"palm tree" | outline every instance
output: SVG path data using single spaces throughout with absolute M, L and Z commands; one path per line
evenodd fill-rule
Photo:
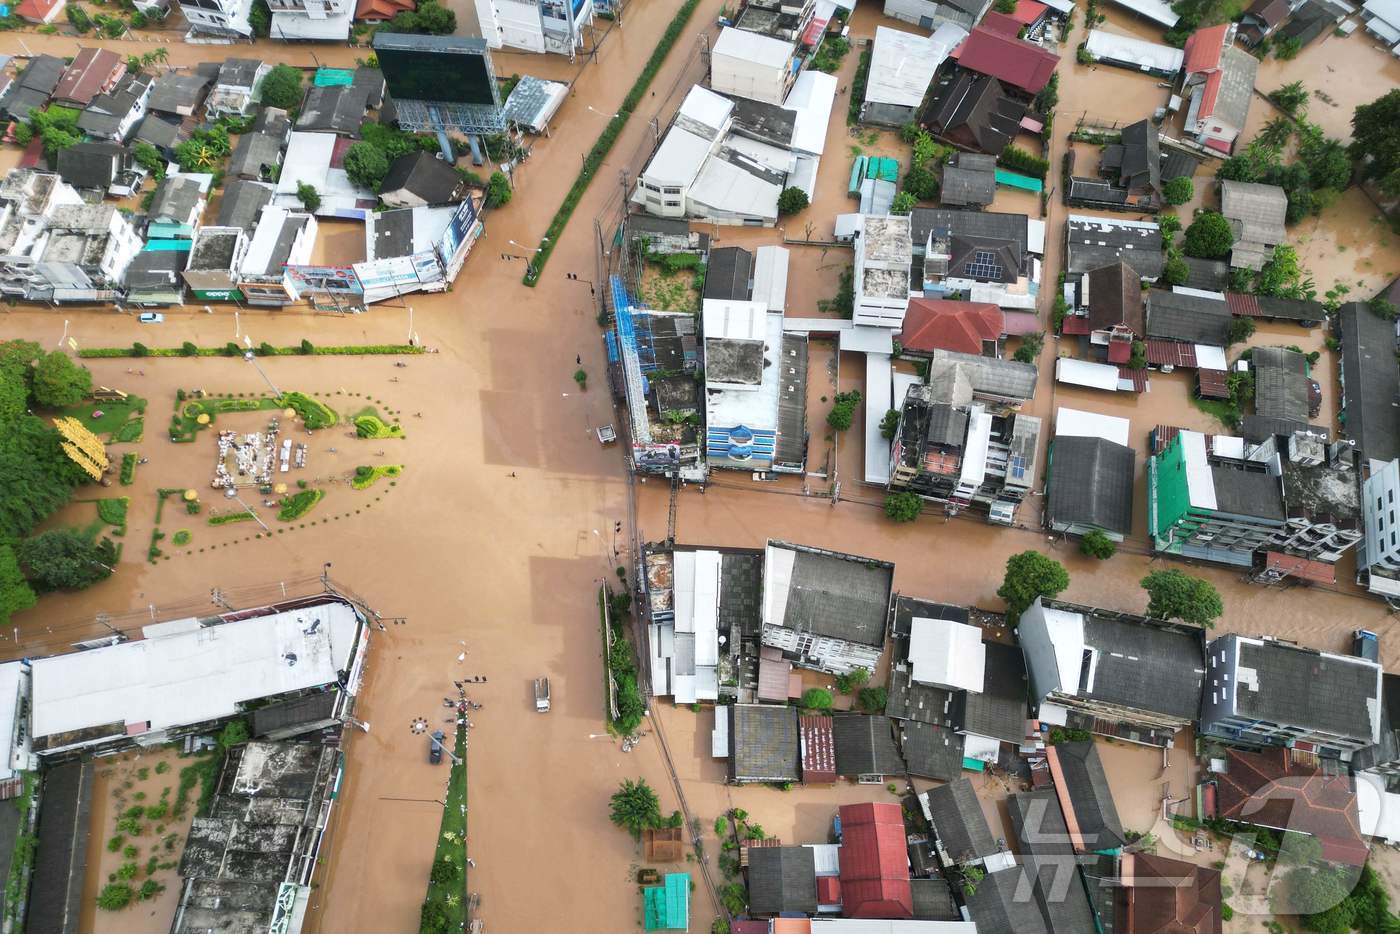
M 620 788 L 611 798 L 611 819 L 614 824 L 630 832 L 635 839 L 639 839 L 643 830 L 659 826 L 661 822 L 658 797 L 644 779 L 630 780 L 624 780 Z

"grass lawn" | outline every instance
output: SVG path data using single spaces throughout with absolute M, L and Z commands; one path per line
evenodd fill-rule
M 466 726 L 458 725 L 454 751 L 460 764 L 452 764 L 447 790 L 443 815 L 434 858 L 434 869 L 431 874 L 424 904 L 421 932 L 432 934 L 464 930 L 468 914 L 465 902 L 466 882 L 466 799 L 467 787 L 466 764 Z
M 201 426 L 197 420 L 199 415 L 208 414 L 210 426 L 215 423 L 219 414 L 268 410 L 278 410 L 282 408 L 277 399 L 269 397 L 239 398 L 224 398 L 191 399 L 180 403 L 176 415 L 172 416 L 170 431 L 171 440 L 177 442 L 189 442 L 194 440 L 199 430 L 207 425 Z
M 1227 428 L 1232 430 L 1238 425 L 1241 415 L 1239 409 L 1228 400 L 1216 400 L 1202 399 L 1192 395 L 1191 402 L 1198 409 L 1214 417 Z
M 64 409 L 63 414 L 77 419 L 94 434 L 108 434 L 108 443 L 140 440 L 141 432 L 140 427 L 134 428 L 135 437 L 130 437 L 134 429 L 122 430 L 130 419 L 140 424 L 148 400 L 132 395 L 123 400 L 116 400 L 103 402 L 91 401 Z M 93 417 L 98 411 L 102 415 Z
M 399 476 L 403 469 L 402 465 L 391 464 L 371 467 L 363 465 L 357 467 L 352 482 L 353 489 L 364 490 L 373 485 L 382 476 L 395 477 Z

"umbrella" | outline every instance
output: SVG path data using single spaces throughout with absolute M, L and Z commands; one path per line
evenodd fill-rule
M 201 425 L 207 425 L 210 421 L 210 416 L 206 413 L 200 413 L 196 419 L 197 423 Z
M 296 413 L 294 409 L 290 407 L 283 410 L 283 416 L 287 418 L 293 418 Z
M 184 499 L 188 501 L 193 501 L 197 499 L 198 495 L 196 490 L 192 489 L 188 489 L 184 491 Z
M 278 494 L 285 494 L 288 488 L 286 483 L 280 482 L 274 486 L 274 492 Z

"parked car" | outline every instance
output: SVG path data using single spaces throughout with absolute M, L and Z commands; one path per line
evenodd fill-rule
M 537 712 L 548 712 L 551 708 L 551 695 L 549 682 L 548 678 L 540 678 L 534 680 L 534 692 Z
M 443 743 L 445 739 L 445 733 L 441 730 L 436 730 L 431 734 L 429 754 L 429 763 L 436 765 L 441 763 L 443 755 Z
M 141 323 L 163 323 L 164 319 L 164 315 L 160 313 L 148 312 L 139 315 L 137 320 Z
M 1379 664 L 1379 648 L 1378 637 L 1374 632 L 1363 629 L 1354 630 L 1352 651 L 1353 655 L 1375 663 Z

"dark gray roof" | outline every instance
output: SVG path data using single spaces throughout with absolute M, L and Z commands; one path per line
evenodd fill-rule
M 217 84 L 233 87 L 252 89 L 257 78 L 257 73 L 263 64 L 262 60 L 243 58 L 228 58 L 219 63 L 217 73 Z
M 943 78 L 933 87 L 926 112 L 928 124 L 936 133 L 998 157 L 1019 131 L 1019 124 L 1027 110 L 1026 105 L 1010 96 L 1000 82 L 989 76 L 964 72 Z
M 370 88 L 352 84 L 336 86 L 312 86 L 308 89 L 295 125 L 298 131 L 319 131 L 357 137 L 369 106 Z
M 1211 291 L 1222 291 L 1227 287 L 1229 280 L 1229 264 L 1222 260 L 1214 260 L 1192 257 L 1182 257 L 1188 269 L 1188 277 L 1184 285 L 1189 288 Z
M 314 726 L 333 716 L 337 699 L 337 691 L 325 691 L 269 705 L 255 709 L 251 716 L 251 732 L 254 737 L 262 737 L 274 731 L 288 735 L 297 735 L 284 732 L 303 726 Z
M 740 247 L 719 247 L 710 251 L 705 273 L 704 299 L 747 301 L 750 295 L 753 260 L 753 254 Z
M 1238 645 L 1240 667 L 1255 671 L 1254 689 L 1232 690 L 1236 711 L 1244 717 L 1318 730 L 1349 737 L 1368 739 L 1373 735 L 1371 708 L 1379 707 L 1377 669 L 1359 659 L 1330 658 L 1314 650 L 1279 642 L 1257 642 L 1229 636 L 1222 638 Z M 1220 651 L 1218 640 L 1212 644 L 1212 651 Z
M 1213 299 L 1195 295 L 1156 289 L 1147 292 L 1147 336 L 1153 338 L 1226 347 L 1231 318 L 1228 306 L 1223 299 Z
M 263 107 L 257 113 L 250 128 L 250 132 L 261 133 L 284 141 L 293 126 L 286 110 L 273 107 Z
M 961 777 L 927 792 L 927 802 L 934 829 L 943 849 L 955 863 L 964 863 L 997 853 L 997 846 L 971 782 Z
M 180 275 L 188 258 L 188 252 L 171 250 L 144 250 L 137 253 L 128 267 L 125 276 L 124 285 L 131 290 L 153 290 L 172 289 L 179 292 L 183 287 L 183 279 Z
M 718 620 L 720 629 L 748 636 L 758 635 L 760 629 L 763 556 L 762 551 L 725 551 L 721 553 L 720 594 Z
M 923 251 L 931 233 L 972 239 L 1008 241 L 1014 243 L 1018 255 L 1024 255 L 1028 249 L 1028 219 L 1026 215 L 991 212 L 916 207 L 911 212 L 911 237 L 915 252 Z
M 733 131 L 740 135 L 785 148 L 790 145 L 795 127 L 796 112 L 774 104 L 756 101 L 741 97 L 731 97 L 734 104 L 733 117 Z
M 1160 275 L 1164 262 L 1160 232 L 1155 225 L 1144 226 L 1142 222 L 1126 223 L 1114 218 L 1073 216 L 1066 223 L 1067 256 L 1066 271 L 1070 275 L 1084 273 L 1119 260 L 1126 262 L 1136 270 L 1142 278 L 1155 279 Z
M 183 108 L 192 112 L 202 103 L 210 84 L 210 78 L 203 74 L 170 72 L 158 77 L 155 81 L 148 104 L 149 110 L 175 114 Z
M 366 102 L 370 108 L 378 108 L 383 104 L 386 88 L 385 81 L 381 70 L 367 65 L 360 65 L 355 68 L 352 80 L 353 86 L 363 89 L 366 94 Z
M 977 883 L 972 894 L 966 897 L 967 907 L 978 934 L 1052 934 L 1035 901 L 1035 877 L 1028 875 L 1020 866 L 989 874 Z
M 962 772 L 965 740 L 964 736 L 947 728 L 915 720 L 906 720 L 901 723 L 903 757 L 907 765 L 907 770 L 910 775 L 944 781 L 952 781 L 960 777 Z
M 945 690 L 913 682 L 911 671 L 902 665 L 891 668 L 885 715 L 903 720 L 911 720 L 951 727 L 951 693 Z
M 231 156 L 228 169 L 228 175 L 245 178 L 263 178 L 264 173 L 276 168 L 281 162 L 282 148 L 280 139 L 266 134 L 250 132 L 241 136 Z
M 947 367 L 959 364 L 970 381 L 974 394 L 1029 400 L 1034 396 L 1038 375 L 1035 365 L 1018 361 L 985 357 L 936 348 L 931 356 L 930 369 L 930 384 L 936 374 Z
M 24 928 L 37 934 L 62 934 L 77 930 L 89 840 L 88 825 L 95 768 L 89 759 L 79 762 L 67 762 L 46 771 L 43 778 L 42 805 L 39 816 L 37 849 L 35 853 Z
M 1057 789 L 1068 797 L 1078 831 L 1083 837 L 1084 849 L 1094 851 L 1121 847 L 1126 842 L 1123 829 L 1094 740 L 1056 744 L 1055 750 L 1064 780 L 1064 787 Z
M 799 749 L 797 708 L 781 706 L 736 704 L 731 707 L 729 778 L 736 781 L 769 781 L 778 782 L 799 780 Z
M 970 616 L 968 609 L 964 607 L 932 602 L 900 594 L 895 597 L 891 618 L 891 636 L 898 638 L 908 638 L 912 633 L 912 620 L 916 617 L 931 619 L 944 619 L 962 623 L 968 623 Z
M 915 878 L 910 880 L 913 906 L 913 919 L 918 920 L 943 921 L 961 921 L 961 915 L 948 882 L 939 875 L 929 878 Z
M 1052 526 L 1081 525 L 1126 535 L 1132 530 L 1136 454 L 1132 448 L 1101 438 L 1077 436 L 1055 437 L 1051 443 L 1047 487 L 1046 516 Z
M 946 166 L 943 171 L 943 178 L 938 198 L 944 203 L 957 206 L 975 205 L 982 206 L 991 204 L 995 196 L 995 173 L 991 170 L 958 166 Z
M 778 847 L 753 847 L 749 849 L 748 882 L 750 911 L 757 916 L 776 915 L 787 912 L 811 914 L 817 911 L 817 901 L 814 850 L 807 846 L 782 846 Z
M 263 207 L 270 203 L 276 190 L 268 185 L 248 180 L 236 179 L 227 183 L 224 187 L 216 220 L 216 226 L 240 227 L 250 231 L 255 226 Z
M 1075 853 L 1058 796 L 1054 788 L 1045 788 L 1040 790 L 1011 795 L 1006 799 L 1011 828 L 1018 842 L 1018 852 L 1024 856 L 1067 857 Z
M 885 625 L 890 603 L 893 566 L 885 562 L 774 541 L 769 546 L 795 551 L 783 620 L 769 620 L 769 624 L 877 647 L 883 647 Z M 765 586 L 776 586 L 774 581 L 766 581 Z
M 1344 397 L 1341 416 L 1347 436 L 1356 441 L 1364 458 L 1387 461 L 1400 457 L 1400 370 L 1395 357 L 1395 325 L 1378 317 L 1361 303 L 1353 302 L 1342 306 L 1337 317 L 1337 326 L 1341 342 L 1341 378 Z
M 428 204 L 448 204 L 461 201 L 466 191 L 466 185 L 462 178 L 452 166 L 432 153 L 419 151 L 402 157 L 392 163 L 380 187 L 381 194 L 389 194 L 406 191 L 420 198 Z
M 1119 146 L 1121 150 L 1118 161 L 1118 183 L 1130 191 L 1158 193 L 1161 187 L 1161 158 L 1157 127 L 1145 119 L 1122 128 Z
M 106 189 L 112 182 L 119 170 L 125 166 L 128 152 L 121 145 L 111 142 L 83 142 L 62 150 L 58 153 L 57 171 L 64 181 L 76 188 Z
M 1251 355 L 1255 381 L 1255 407 L 1257 414 L 1266 417 L 1306 421 L 1309 415 L 1309 380 L 1306 374 L 1307 364 L 1304 354 L 1282 347 L 1255 347 Z
M 863 775 L 896 775 L 905 772 L 905 764 L 894 741 L 892 733 L 893 720 L 881 715 L 870 716 L 852 712 L 838 712 L 833 715 L 833 736 L 837 774 L 846 777 L 855 777 Z
M 83 110 L 78 119 L 78 127 L 89 135 L 110 138 L 117 137 L 120 123 L 140 102 L 152 80 L 149 76 L 142 74 L 133 75 L 127 74 L 110 91 L 98 94 Z
M 374 226 L 373 258 L 377 259 L 410 256 L 413 252 L 413 243 L 414 218 L 412 207 L 380 212 L 376 216 Z
M 1140 275 L 1127 263 L 1120 261 L 1089 271 L 1088 276 L 1088 313 L 1089 325 L 1092 330 L 1108 330 L 1121 326 L 1128 328 L 1136 336 L 1142 336 L 1145 330 L 1142 288 Z
M 45 104 L 60 80 L 67 63 L 62 59 L 45 53 L 32 58 L 0 97 L 0 111 L 15 119 L 25 119 L 31 109 L 41 108 Z
M 138 125 L 133 141 L 148 143 L 160 149 L 172 150 L 185 140 L 185 136 L 180 124 L 165 120 L 156 114 L 148 114 Z
M 1160 176 L 1164 183 L 1178 177 L 1192 178 L 1199 167 L 1200 161 L 1193 156 L 1175 147 L 1171 147 L 1166 150 Z
M 149 221 L 183 223 L 188 219 L 191 212 L 199 203 L 203 195 L 199 181 L 193 178 L 177 175 L 168 177 L 162 181 L 155 191 L 148 217 Z
M 1358 772 L 1400 761 L 1400 674 L 1385 673 L 1382 677 L 1381 730 L 1379 743 L 1354 752 L 1352 762 L 1353 770 Z
M 1251 413 L 1243 416 L 1238 431 L 1247 442 L 1256 443 L 1264 441 L 1275 435 L 1288 436 L 1299 430 L 1306 430 L 1326 438 L 1330 434 L 1324 426 L 1311 425 L 1302 420 L 1267 417 Z
M 1088 665 L 1082 665 L 1076 693 L 1080 696 L 1130 708 L 1149 710 L 1186 720 L 1194 720 L 1198 711 L 1204 676 L 1204 656 L 1200 633 L 1160 626 L 1144 620 L 1109 618 L 1089 611 L 1084 618 L 1085 646 L 1096 649 L 1092 691 L 1088 686 Z
M 1281 481 L 1261 469 L 1246 469 L 1230 464 L 1214 461 L 1210 465 L 1215 494 L 1217 512 L 1241 516 L 1281 521 L 1286 518 Z
M 1288 298 L 1279 296 L 1255 296 L 1254 301 L 1263 317 L 1294 320 L 1301 322 L 1312 322 L 1313 326 L 1326 318 L 1326 310 L 1320 303 L 1312 300 Z
M 778 464 L 800 464 L 805 462 L 807 441 L 806 402 L 806 386 L 808 362 L 808 341 L 806 335 L 783 333 L 780 365 L 780 393 L 778 401 L 778 433 L 774 453 L 774 461 Z
M 985 643 L 984 683 L 982 692 L 960 691 L 953 695 L 951 714 L 954 723 L 960 731 L 1016 744 L 1024 741 L 1028 714 L 1027 683 L 1023 654 L 1018 647 L 997 643 Z

